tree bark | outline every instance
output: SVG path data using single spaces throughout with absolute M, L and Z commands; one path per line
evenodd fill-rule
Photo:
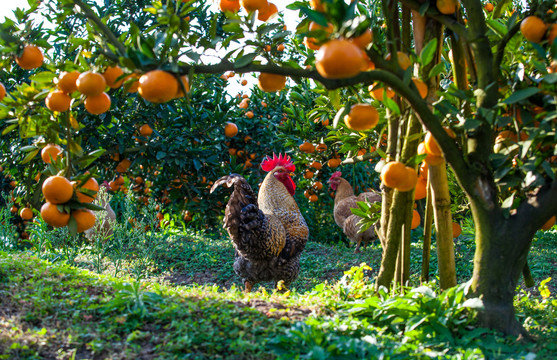
M 454 253 L 454 248 L 452 232 L 452 220 L 450 204 L 450 196 L 447 179 L 446 168 L 446 163 L 436 166 L 429 166 L 428 178 L 431 183 L 433 208 L 436 232 L 436 237 L 438 265 L 441 289 L 445 289 L 456 286 L 456 273 Z

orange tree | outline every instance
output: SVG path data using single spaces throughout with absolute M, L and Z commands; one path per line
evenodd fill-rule
M 178 79 L 185 74 L 192 78 L 204 74 L 264 72 L 299 79 L 311 79 L 327 90 L 352 89 L 347 99 L 330 93 L 333 102 L 344 101 L 332 123 L 336 125 L 345 118 L 354 103 L 371 103 L 367 86 L 384 87 L 383 93 L 374 93 L 376 105 L 386 110 L 387 160 L 400 160 L 412 170 L 426 155 L 415 156 L 422 126 L 438 144 L 440 154 L 452 168 L 459 184 L 467 196 L 476 228 L 476 252 L 469 296 L 482 297 L 479 320 L 483 325 L 515 335 L 525 332 L 514 316 L 513 297 L 534 233 L 557 213 L 557 185 L 554 179 L 555 161 L 555 77 L 551 63 L 556 55 L 554 13 L 548 12 L 551 2 L 531 4 L 527 10 L 511 10 L 508 2 L 501 2 L 487 15 L 480 0 L 463 0 L 461 8 L 457 2 L 420 2 L 411 0 L 372 2 L 325 0 L 312 2 L 315 10 L 300 1 L 289 6 L 300 10 L 304 18 L 294 38 L 284 29 L 280 18 L 257 20 L 257 13 L 271 12 L 266 1 L 246 5 L 248 13 L 233 6 L 224 14 L 209 15 L 203 1 L 156 1 L 143 12 L 148 29 L 142 32 L 118 15 L 127 2 L 115 1 L 112 16 L 82 0 L 65 0 L 56 2 L 43 1 L 43 6 L 57 6 L 56 21 L 88 21 L 87 34 L 75 34 L 74 47 L 84 49 L 100 62 L 118 64 L 129 72 L 146 73 L 154 69 L 161 69 L 174 76 L 161 100 L 140 91 L 143 97 L 156 101 L 168 100 L 184 86 Z M 397 219 L 382 224 L 380 231 L 386 232 L 385 255 L 397 253 L 402 233 L 397 225 L 409 226 L 412 191 L 384 190 L 384 198 L 393 198 L 392 204 L 383 202 L 383 216 Z M 20 130 L 34 110 L 37 93 L 26 91 L 28 103 L 9 103 L 16 111 Z M 392 264 L 384 263 L 377 284 L 389 286 L 393 278 Z M 200 56 L 210 49 L 218 49 L 217 61 L 210 61 Z M 426 100 L 421 82 L 410 80 L 418 75 L 429 89 Z M 450 65 L 443 60 L 450 46 L 454 57 Z M 302 45 L 304 36 L 311 39 L 305 43 L 314 48 L 322 47 L 314 53 Z M 30 42 L 31 31 L 42 32 L 31 28 L 19 34 Z M 21 50 L 5 47 L 6 52 L 21 56 Z M 414 25 L 414 42 L 410 37 L 410 18 Z M 523 21 L 534 14 L 540 21 Z M 443 175 L 442 160 L 435 172 Z M 310 19 L 322 27 L 309 28 Z M 349 129 L 365 135 L 371 130 Z M 428 141 L 425 148 L 431 152 L 433 143 Z M 93 62 L 79 56 L 84 65 Z M 372 45 L 368 31 L 373 28 Z M 64 62 L 54 57 L 52 64 Z M 47 126 L 38 133 L 49 133 Z M 444 28 L 450 40 L 445 42 Z M 452 79 L 446 72 L 453 69 Z M 397 94 L 392 100 L 390 90 Z

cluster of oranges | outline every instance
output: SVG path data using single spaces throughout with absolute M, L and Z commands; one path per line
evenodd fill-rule
M 75 182 L 70 182 L 66 177 L 55 175 L 47 178 L 42 185 L 42 189 L 43 195 L 46 201 L 42 206 L 40 212 L 43 219 L 46 223 L 54 227 L 63 227 L 68 225 L 71 216 L 76 221 L 77 227 L 77 233 L 82 232 L 94 226 L 96 220 L 96 216 L 91 210 L 84 208 L 72 209 L 68 211 L 68 206 L 66 206 L 75 195 L 78 201 L 82 203 L 89 203 L 93 201 L 99 188 L 97 181 L 93 178 L 90 178 L 85 182 L 79 185 Z
M 40 212 L 43 219 L 46 223 L 55 227 L 62 227 L 68 225 L 71 216 L 74 218 L 77 224 L 77 231 L 82 232 L 90 228 L 94 225 L 96 218 L 92 211 L 84 208 L 71 209 L 68 203 L 73 199 L 80 203 L 90 203 L 94 200 L 99 189 L 97 181 L 92 177 L 83 182 L 79 183 L 75 181 L 71 182 L 66 177 L 56 175 L 48 177 L 43 183 L 42 188 L 43 195 L 46 201 L 41 208 Z M 47 144 L 41 151 L 41 157 L 44 162 L 48 164 L 58 161 L 63 155 L 63 150 L 58 144 Z M 25 214 L 20 214 L 22 218 L 32 217 L 32 213 L 26 210 Z
M 237 13 L 242 6 L 247 12 L 251 13 L 257 11 L 258 13 L 258 20 L 265 22 L 275 15 L 278 11 L 277 6 L 273 3 L 271 3 L 266 0 L 220 0 L 219 5 L 219 9 L 223 12 L 228 12 Z

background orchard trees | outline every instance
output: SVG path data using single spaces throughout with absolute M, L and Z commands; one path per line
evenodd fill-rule
M 304 167 L 316 161 L 334 165 L 342 155 L 346 164 L 366 160 L 378 155 L 389 161 L 397 160 L 414 169 L 428 154 L 417 155 L 418 145 L 425 129 L 433 136 L 466 195 L 475 224 L 477 248 L 470 294 L 483 298 L 480 320 L 484 325 L 515 335 L 524 332 L 515 318 L 512 301 L 518 280 L 524 268 L 533 234 L 557 212 L 557 186 L 555 182 L 555 78 L 552 66 L 557 46 L 550 43 L 556 15 L 550 11 L 551 1 L 530 4 L 525 10 L 503 1 L 490 10 L 477 0 L 464 0 L 461 7 L 411 1 L 345 2 L 338 0 L 290 4 L 291 9 L 299 9 L 302 20 L 294 35 L 284 29 L 281 17 L 264 22 L 257 19 L 257 12 L 234 11 L 212 13 L 205 2 L 156 1 L 126 12 L 127 1 L 109 1 L 103 8 L 81 0 L 43 1 L 41 11 L 50 8 L 59 27 L 87 23 L 86 32 L 54 32 L 35 26 L 22 14 L 19 21 L 28 25 L 16 30 L 16 23 L 2 25 L 14 36 L 4 38 L 4 67 L 12 64 L 10 56 L 20 56 L 23 42 L 35 42 L 46 50 L 47 63 L 22 84 L 27 71 L 12 80 L 1 78 L 11 95 L 2 107 L 4 117 L 9 119 L 3 133 L 11 135 L 20 160 L 31 162 L 45 142 L 59 143 L 77 158 L 74 171 L 84 172 L 107 156 L 124 157 L 154 174 L 149 183 L 170 201 L 199 200 L 216 167 L 202 164 L 219 164 L 220 171 L 236 170 L 233 163 L 241 158 L 244 168 L 249 160 L 238 155 L 238 138 L 229 141 L 216 131 L 207 129 L 236 117 L 245 123 L 244 147 L 255 139 L 249 126 L 262 108 L 223 110 L 224 105 L 234 101 L 219 95 L 219 79 L 209 76 L 234 71 L 236 75 L 261 72 L 284 75 L 302 84 L 295 95 L 252 93 L 251 106 L 261 101 L 285 103 L 286 120 L 281 111 L 261 110 L 271 118 L 258 123 L 269 128 L 256 130 L 270 137 L 280 128 L 290 139 L 288 145 L 305 153 L 299 158 Z M 79 95 L 73 95 L 73 110 L 77 124 L 72 125 L 72 116 L 55 114 L 41 105 L 60 70 L 102 70 L 117 63 L 127 75 L 160 69 L 178 76 L 188 75 L 192 90 L 181 99 L 157 105 L 143 101 L 139 96 L 126 94 L 124 89 L 111 90 L 112 110 L 96 117 L 84 113 Z M 409 237 L 413 192 L 385 189 L 381 226 L 386 251 L 377 285 L 391 285 L 398 256 L 400 260 L 399 271 L 405 273 L 399 250 Z M 366 47 L 359 75 L 340 76 L 314 69 L 324 55 L 305 46 L 304 37 L 313 38 L 311 46 L 325 45 L 330 39 L 359 37 L 372 28 L 374 42 Z M 352 131 L 342 120 L 354 103 L 371 103 L 380 110 L 381 120 L 374 131 Z M 526 41 L 520 31 L 521 20 L 534 13 L 542 19 L 540 42 Z M 166 164 L 172 164 L 180 178 L 173 188 L 156 178 Z M 323 143 L 328 147 L 321 158 L 310 156 L 311 147 Z M 437 232 L 447 237 L 447 217 L 437 217 Z M 146 122 L 155 130 L 149 137 L 133 134 Z M 428 85 L 428 95 L 424 100 L 413 76 Z M 256 158 L 273 149 L 273 144 L 261 142 Z M 41 163 L 23 172 L 30 180 L 40 171 Z M 303 113 L 286 102 L 316 107 Z M 101 129 L 99 137 L 85 134 L 90 125 Z M 202 178 L 195 186 L 178 187 L 193 177 Z M 384 86 L 382 101 L 368 91 Z M 205 157 L 205 150 L 217 147 L 222 153 Z M 65 41 L 49 45 L 52 36 L 65 36 Z M 181 141 L 190 154 L 180 157 L 181 145 Z M 310 28 L 311 20 L 328 30 Z M 436 164 L 441 179 L 446 167 Z M 107 169 L 97 169 L 96 173 L 112 173 Z M 235 148 L 237 157 L 227 160 Z M 397 95 L 389 99 L 389 88 Z M 308 174 L 306 186 L 313 184 Z M 327 119 L 332 127 L 322 126 Z M 133 86 L 132 78 L 124 86 Z M 364 175 L 367 167 L 359 165 Z

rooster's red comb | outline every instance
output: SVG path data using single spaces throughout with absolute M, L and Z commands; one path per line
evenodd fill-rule
M 341 171 L 337 171 L 335 172 L 331 175 L 331 176 L 329 180 L 329 182 L 334 179 L 341 176 L 342 175 Z
M 295 166 L 292 162 L 290 156 L 281 154 L 280 153 L 278 157 L 274 152 L 271 159 L 268 155 L 266 158 L 261 164 L 262 169 L 267 172 L 272 170 L 278 166 L 283 166 L 287 171 L 294 172 L 295 170 Z

